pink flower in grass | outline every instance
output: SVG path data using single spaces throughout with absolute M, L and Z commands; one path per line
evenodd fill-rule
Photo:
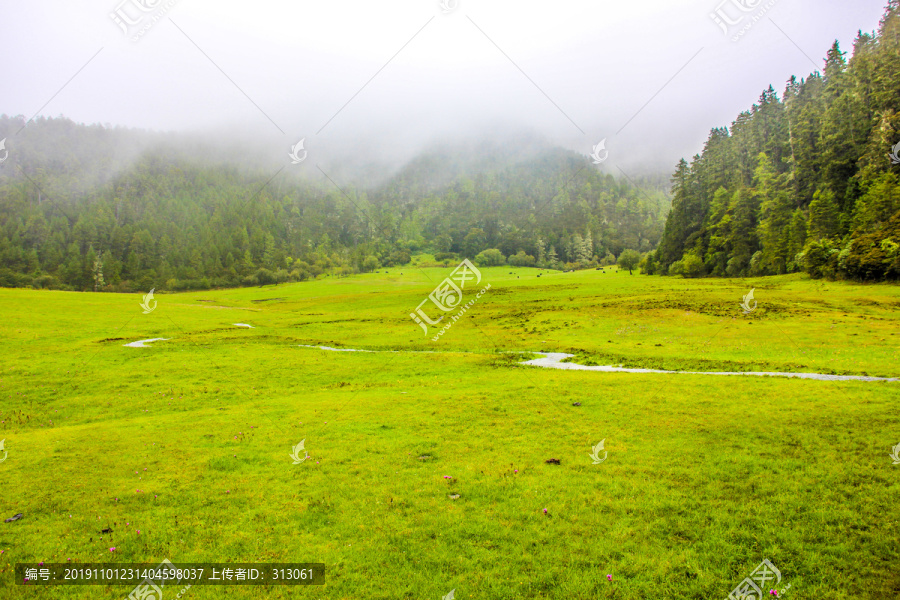
M 613 575 L 609 574 L 608 573 L 607 578 L 610 581 L 612 581 L 612 576 Z
M 111 552 L 113 552 L 117 549 L 114 547 L 110 547 L 109 550 Z

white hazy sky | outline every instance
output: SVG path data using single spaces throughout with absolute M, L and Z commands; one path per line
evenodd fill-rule
M 771 83 L 780 94 L 789 75 L 805 76 L 818 66 L 834 38 L 848 51 L 858 30 L 873 31 L 883 11 L 882 0 L 725 0 L 545 1 L 523 0 L 447 0 L 453 9 L 444 15 L 438 0 L 351 1 L 333 0 L 217 0 L 0 0 L 0 38 L 5 56 L 0 62 L 0 113 L 68 117 L 78 122 L 97 122 L 159 130 L 200 131 L 240 139 L 250 135 L 282 148 L 305 136 L 307 150 L 339 146 L 359 155 L 394 160 L 441 137 L 479 134 L 496 127 L 535 132 L 551 141 L 586 153 L 602 138 L 617 164 L 634 168 L 655 165 L 670 169 L 679 158 L 699 152 L 711 126 L 727 125 Z M 157 11 L 167 4 L 172 7 L 136 42 L 130 41 L 109 16 L 116 8 L 136 18 L 141 2 Z M 718 7 L 731 18 L 753 26 L 735 43 L 709 17 Z

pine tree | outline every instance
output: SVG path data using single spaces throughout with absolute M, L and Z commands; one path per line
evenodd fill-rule
M 774 166 L 765 154 L 761 152 L 755 178 L 756 192 L 760 201 L 760 219 L 758 235 L 760 241 L 761 253 L 754 271 L 759 274 L 782 274 L 786 272 L 788 260 L 788 228 L 791 217 L 791 204 L 788 194 L 783 185 L 783 179 L 776 174 Z
M 591 262 L 593 259 L 593 241 L 592 236 L 590 230 L 588 230 L 583 240 L 581 249 L 580 254 L 579 260 L 583 262 Z
M 82 264 L 82 275 L 80 278 L 81 285 L 83 289 L 87 289 L 92 286 L 95 292 L 97 287 L 97 271 L 99 260 L 92 244 L 89 244 L 87 253 Z M 98 274 L 102 279 L 102 272 Z
M 813 200 L 809 207 L 808 237 L 813 241 L 826 240 L 835 237 L 838 232 L 838 211 L 834 199 L 834 193 L 830 190 L 820 190 L 815 193 Z
M 798 255 L 802 252 L 806 242 L 807 236 L 807 218 L 801 209 L 795 209 L 792 214 L 789 228 L 788 258 L 787 272 L 796 272 L 802 268 Z
M 551 268 L 557 268 L 559 264 L 559 260 L 554 246 L 551 244 L 548 254 L 548 263 Z
M 103 267 L 102 254 L 94 259 L 92 271 L 93 291 L 97 291 L 105 285 L 103 273 Z

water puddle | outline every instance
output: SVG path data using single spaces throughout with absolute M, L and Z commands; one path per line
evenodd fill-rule
M 635 368 L 628 368 L 608 366 L 587 366 L 574 363 L 566 363 L 560 362 L 574 355 L 562 353 L 536 352 L 541 358 L 525 361 L 519 364 L 541 367 L 570 370 L 581 370 L 611 372 L 645 373 L 684 374 L 730 376 L 766 376 L 787 377 L 828 381 L 898 381 L 898 378 L 889 378 L 862 376 L 852 376 L 809 373 L 771 372 L 705 372 L 675 371 Z
M 151 342 L 168 340 L 170 338 L 154 338 L 150 339 L 140 340 L 122 345 L 126 347 L 141 348 L 145 348 L 147 343 L 151 343 Z

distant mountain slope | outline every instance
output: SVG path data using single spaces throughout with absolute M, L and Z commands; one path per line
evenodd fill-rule
M 384 265 L 405 264 L 416 252 L 431 252 L 453 261 L 460 257 L 557 268 L 585 268 L 609 260 L 626 248 L 648 251 L 658 243 L 669 204 L 666 192 L 649 185 L 637 189 L 627 181 L 599 173 L 585 157 L 531 140 L 513 144 L 494 142 L 438 146 L 410 161 L 379 186 L 364 190 L 342 182 L 340 189 L 329 179 L 300 179 L 263 163 L 224 161 L 199 141 L 131 130 L 79 125 L 65 119 L 38 119 L 16 136 L 0 172 L 0 285 L 127 291 L 258 284 L 372 270 Z M 23 123 L 0 116 L 0 135 L 13 136 Z M 481 256 L 489 248 L 500 252 Z

